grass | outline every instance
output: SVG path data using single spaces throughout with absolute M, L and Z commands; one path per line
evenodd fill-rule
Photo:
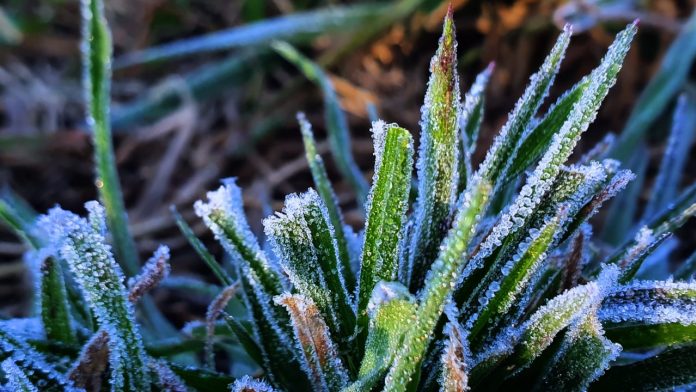
M 682 190 L 677 183 L 689 150 L 678 143 L 691 135 L 693 101 L 685 94 L 676 107 L 670 139 L 655 192 L 666 192 L 650 204 L 641 222 L 630 220 L 616 236 L 625 240 L 613 246 L 592 234 L 593 218 L 601 206 L 625 188 L 637 176 L 608 155 L 610 140 L 602 140 L 596 150 L 571 163 L 573 149 L 593 121 L 617 78 L 638 26 L 634 21 L 618 33 L 599 65 L 540 114 L 571 40 L 572 27 L 566 26 L 476 169 L 472 160 L 486 103 L 483 96 L 494 67 L 485 69 L 462 98 L 458 79 L 456 35 L 451 8 L 445 17 L 442 36 L 430 66 L 430 77 L 421 114 L 421 138 L 417 154 L 408 129 L 381 121 L 372 122 L 375 156 L 374 175 L 370 185 L 356 168 L 347 143 L 350 137 L 330 82 L 319 65 L 303 57 L 288 43 L 274 43 L 272 47 L 322 88 L 333 155 L 360 200 L 364 198 L 365 230 L 359 234 L 346 225 L 307 119 L 297 115 L 315 189 L 287 196 L 283 210 L 263 220 L 265 239 L 256 238 L 245 215 L 241 188 L 231 178 L 194 205 L 195 212 L 223 247 L 226 257 L 220 264 L 176 210 L 171 210 L 183 235 L 215 276 L 217 284 L 169 277 L 169 249 L 161 245 L 141 267 L 128 227 L 112 151 L 109 121 L 110 43 L 101 1 L 83 0 L 85 85 L 101 202 L 86 202 L 86 218 L 57 207 L 38 217 L 11 193 L 0 198 L 0 217 L 31 247 L 26 258 L 36 265 L 38 317 L 0 321 L 1 380 L 9 390 L 172 391 L 199 390 L 445 391 L 530 389 L 591 390 L 688 388 L 696 383 L 696 289 L 692 256 L 672 280 L 657 276 L 653 267 L 664 261 L 657 257 L 668 237 L 696 213 L 696 184 Z M 171 332 L 146 294 L 161 284 L 213 296 L 203 321 Z M 415 160 L 416 198 L 410 203 Z M 222 372 L 231 363 L 237 370 Z

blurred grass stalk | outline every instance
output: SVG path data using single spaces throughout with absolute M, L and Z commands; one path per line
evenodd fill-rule
M 638 203 L 647 171 L 647 161 L 643 152 L 647 149 L 645 143 L 646 136 L 660 116 L 664 114 L 667 108 L 680 91 L 684 89 L 690 70 L 696 56 L 696 11 L 694 11 L 687 21 L 664 55 L 660 67 L 641 94 L 631 113 L 623 130 L 608 156 L 620 160 L 626 168 L 631 169 L 636 175 L 636 179 L 629 184 L 625 192 L 620 193 L 611 203 L 606 221 L 613 222 L 612 226 L 603 228 L 602 237 L 607 242 L 615 245 L 631 239 L 637 228 L 634 222 L 634 216 L 639 209 Z M 685 132 L 695 132 L 692 128 Z
M 113 63 L 116 70 L 148 63 L 171 61 L 186 55 L 195 55 L 231 49 L 241 49 L 227 58 L 215 63 L 207 65 L 184 77 L 184 85 L 190 89 L 191 95 L 198 103 L 220 96 L 231 87 L 239 84 L 248 78 L 252 73 L 265 71 L 275 65 L 267 49 L 267 44 L 275 40 L 282 40 L 297 44 L 306 43 L 320 35 L 330 33 L 342 34 L 352 32 L 350 40 L 327 52 L 318 59 L 317 63 L 324 67 L 333 65 L 347 54 L 370 41 L 390 26 L 406 18 L 428 0 L 400 0 L 392 3 L 379 5 L 371 4 L 346 7 L 333 7 L 328 10 L 319 10 L 278 17 L 194 38 L 187 39 L 125 55 Z M 178 91 L 171 90 L 157 93 L 148 92 L 134 102 L 114 111 L 111 122 L 115 132 L 127 132 L 132 126 L 152 122 L 179 108 L 182 102 Z M 285 96 L 300 87 L 305 80 L 293 80 L 287 84 L 281 95 Z

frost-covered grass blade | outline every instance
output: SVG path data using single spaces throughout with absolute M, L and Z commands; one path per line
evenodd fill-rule
M 455 29 L 451 7 L 444 21 L 443 31 L 438 49 L 430 64 L 430 77 L 424 103 L 421 110 L 421 137 L 417 163 L 418 197 L 414 206 L 413 218 L 415 223 L 411 239 L 409 254 L 409 264 L 411 272 L 409 287 L 413 292 L 421 287 L 426 273 L 439 250 L 439 245 L 446 233 L 458 189 L 460 152 L 458 148 L 460 109 L 460 99 L 459 79 L 457 71 L 457 58 Z

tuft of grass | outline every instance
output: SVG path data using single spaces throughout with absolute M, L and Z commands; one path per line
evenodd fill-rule
M 195 211 L 225 250 L 225 263 L 219 263 L 174 208 L 173 215 L 184 236 L 218 280 L 217 285 L 180 277 L 169 278 L 168 249 L 161 246 L 141 269 L 127 227 L 116 174 L 107 119 L 110 47 L 100 1 L 83 1 L 85 66 L 90 122 L 94 130 L 103 203 L 87 202 L 87 218 L 56 208 L 38 217 L 12 193 L 0 193 L 0 218 L 30 245 L 29 260 L 36 260 L 38 317 L 0 321 L 0 356 L 3 387 L 8 390 L 91 391 L 205 390 L 260 391 L 383 391 L 536 390 L 690 389 L 696 384 L 696 309 L 695 256 L 691 256 L 676 273 L 677 281 L 655 279 L 648 265 L 671 234 L 696 213 L 696 184 L 680 191 L 677 182 L 689 149 L 678 142 L 691 136 L 693 101 L 687 96 L 680 99 L 657 186 L 666 192 L 653 200 L 637 233 L 616 233 L 627 240 L 613 247 L 593 235 L 591 216 L 636 177 L 616 160 L 605 158 L 613 139 L 606 139 L 576 162 L 568 162 L 576 144 L 592 122 L 617 77 L 637 29 L 635 22 L 620 32 L 597 67 L 557 100 L 544 114 L 538 113 L 556 76 L 572 34 L 566 26 L 476 170 L 471 161 L 485 105 L 484 91 L 494 67 L 486 68 L 462 98 L 457 74 L 455 30 L 451 10 L 445 18 L 442 37 L 434 58 L 422 113 L 420 147 L 414 160 L 413 138 L 407 129 L 378 120 L 372 123 L 376 163 L 372 183 L 365 191 L 366 229 L 357 235 L 345 224 L 307 119 L 297 115 L 316 189 L 287 196 L 283 210 L 263 220 L 267 243 L 253 235 L 244 212 L 241 188 L 231 178 L 194 205 Z M 153 309 L 134 306 L 147 300 L 146 293 L 159 285 L 212 297 L 204 322 L 191 322 L 178 334 L 161 339 L 155 324 L 147 322 Z M 285 43 L 273 47 L 325 90 L 328 122 L 341 122 L 342 114 L 323 71 Z M 338 160 L 351 167 L 350 149 L 332 149 Z M 418 199 L 408 205 L 415 159 Z M 329 136 L 348 141 L 347 128 Z M 231 362 L 233 375 L 218 371 Z

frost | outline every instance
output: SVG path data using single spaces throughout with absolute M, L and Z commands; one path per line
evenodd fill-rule
M 113 386 L 122 386 L 133 389 L 141 389 L 149 386 L 149 378 L 146 369 L 145 352 L 138 328 L 135 322 L 135 314 L 132 304 L 128 301 L 121 269 L 114 259 L 103 235 L 94 229 L 94 225 L 85 219 L 56 207 L 50 210 L 48 214 L 39 218 L 39 224 L 45 228 L 51 243 L 58 251 L 59 256 L 67 262 L 86 299 L 97 318 L 99 325 L 110 335 L 111 343 L 109 352 L 111 369 L 111 382 Z M 90 203 L 89 211 L 100 210 Z
M 271 266 L 266 256 L 259 246 L 257 241 L 249 226 L 244 213 L 241 190 L 236 184 L 236 179 L 231 178 L 223 181 L 223 185 L 216 190 L 207 193 L 208 202 L 198 201 L 194 204 L 194 209 L 197 215 L 202 219 L 225 249 L 230 255 L 244 262 L 252 268 L 260 279 L 265 289 L 272 295 L 279 295 L 284 289 L 277 273 Z
M 580 100 L 576 102 L 568 117 L 558 133 L 554 134 L 551 144 L 544 154 L 534 170 L 529 176 L 514 202 L 501 217 L 498 224 L 494 227 L 480 248 L 475 260 L 469 263 L 465 276 L 471 271 L 481 267 L 482 260 L 492 254 L 495 248 L 501 245 L 503 241 L 507 236 L 520 230 L 529 220 L 532 215 L 537 209 L 553 184 L 560 170 L 562 164 L 567 160 L 580 137 L 594 119 L 598 109 L 609 88 L 614 84 L 620 64 L 628 49 L 628 45 L 635 31 L 635 26 L 631 25 L 619 35 L 608 51 L 601 64 L 590 75 L 590 84 Z M 482 168 L 487 168 L 485 160 Z M 495 149 L 495 145 L 489 153 Z
M 349 336 L 352 332 L 355 315 L 353 314 L 352 303 L 341 272 L 338 247 L 334 230 L 325 207 L 320 197 L 314 190 L 310 189 L 306 193 L 299 195 L 289 195 L 286 199 L 283 211 L 264 220 L 264 229 L 284 270 L 297 290 L 312 299 L 320 309 L 334 336 Z
M 314 390 L 331 391 L 338 390 L 346 386 L 349 380 L 347 372 L 344 368 L 330 335 L 328 328 L 324 322 L 315 304 L 308 298 L 301 295 L 284 294 L 273 299 L 276 303 L 285 307 L 290 315 L 299 352 L 304 353 L 304 369 L 312 381 Z
M 26 375 L 30 375 L 30 378 L 40 387 L 53 388 L 70 392 L 77 391 L 71 381 L 66 378 L 51 365 L 46 360 L 43 355 L 36 351 L 25 341 L 14 335 L 10 335 L 7 331 L 0 329 L 0 357 L 10 361 Z
M 437 256 L 439 244 L 446 235 L 447 227 L 457 196 L 459 181 L 459 147 L 460 91 L 457 67 L 457 47 L 454 23 L 449 13 L 444 22 L 443 31 L 437 50 L 430 63 L 430 76 L 421 112 L 421 136 L 416 166 L 417 170 L 417 199 L 414 206 L 414 228 L 409 254 L 412 271 L 412 280 L 409 284 L 412 291 L 421 288 L 428 268 Z
M 512 161 L 509 157 L 517 146 L 526 128 L 546 96 L 558 70 L 573 31 L 570 25 L 566 25 L 562 33 L 558 38 L 550 53 L 546 58 L 539 71 L 530 77 L 530 81 L 523 95 L 517 102 L 513 110 L 508 117 L 508 120 L 494 140 L 479 170 L 479 175 L 495 184 L 492 190 L 496 191 L 498 187 L 497 179 L 504 177 L 508 167 Z
M 376 121 L 373 125 L 376 161 L 373 182 L 366 205 L 367 214 L 362 249 L 358 296 L 357 301 L 357 327 L 359 331 L 358 341 L 365 341 L 368 323 L 366 309 L 374 286 L 379 280 L 396 281 L 399 267 L 399 246 L 405 244 L 401 237 L 406 220 L 409 192 L 411 185 L 413 144 L 411 135 L 408 131 L 393 124 L 388 125 Z
M 520 338 L 520 356 L 522 366 L 518 371 L 525 367 L 547 347 L 551 344 L 552 339 L 548 339 L 554 336 L 565 327 L 579 320 L 597 307 L 615 285 L 618 278 L 619 270 L 614 266 L 606 266 L 597 280 L 582 286 L 575 287 L 552 299 L 545 305 L 537 310 L 526 323 L 519 328 Z
M 217 319 L 223 311 L 229 302 L 236 294 L 240 285 L 236 283 L 223 289 L 213 300 L 208 307 L 206 314 L 205 327 L 206 325 L 205 357 L 207 366 L 212 369 L 214 365 L 213 339 L 215 330 L 215 323 Z
M 638 322 L 650 324 L 677 323 L 684 325 L 696 325 L 696 282 L 653 281 L 636 281 L 629 284 L 617 287 L 610 291 L 598 312 L 599 319 L 603 322 L 621 323 L 628 322 Z
M 597 321 L 594 310 L 570 326 L 558 351 L 552 360 L 550 369 L 542 381 L 543 389 L 556 388 L 560 390 L 568 390 L 572 389 L 587 390 L 589 384 L 600 377 L 609 366 L 611 361 L 618 357 L 622 349 L 621 345 L 612 342 L 604 336 L 601 324 Z
M 8 381 L 8 387 L 17 392 L 21 391 L 24 392 L 39 392 L 38 388 L 34 386 L 22 369 L 21 369 L 15 364 L 11 358 L 8 358 L 1 362 L 1 367 Z
M 135 302 L 140 298 L 148 291 L 159 285 L 161 281 L 165 279 L 169 275 L 170 269 L 169 260 L 170 258 L 168 246 L 160 245 L 156 250 L 153 255 L 146 263 L 142 269 L 140 274 L 129 279 L 129 291 L 128 298 L 130 302 Z
M 351 261 L 352 257 L 349 245 L 349 237 L 352 233 L 352 229 L 347 228 L 343 221 L 343 217 L 338 202 L 321 157 L 316 150 L 316 145 L 310 123 L 306 119 L 303 113 L 298 113 L 297 118 L 300 125 L 301 131 L 306 153 L 306 158 L 310 167 L 316 188 L 324 203 L 329 217 L 334 230 L 338 249 L 339 257 L 342 269 L 341 273 L 349 291 L 356 287 L 355 271 L 351 267 Z
M 152 359 L 148 362 L 150 369 L 152 369 L 156 376 L 156 383 L 163 391 L 172 392 L 186 392 L 189 390 L 179 376 L 174 373 L 164 360 Z
M 444 334 L 447 338 L 444 343 L 445 347 L 441 360 L 442 364 L 442 373 L 440 383 L 442 391 L 451 392 L 461 392 L 469 390 L 468 381 L 468 368 L 471 364 L 470 355 L 467 348 L 467 336 L 460 326 L 451 321 L 445 328 Z
M 241 378 L 234 381 L 230 386 L 230 392 L 275 392 L 276 390 L 271 386 L 264 381 L 256 380 L 246 375 Z

